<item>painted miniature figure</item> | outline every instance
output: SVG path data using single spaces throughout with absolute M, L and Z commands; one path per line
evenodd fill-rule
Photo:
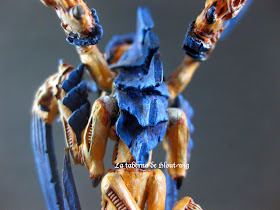
M 163 81 L 163 69 L 159 52 L 159 39 L 152 30 L 154 23 L 147 9 L 142 7 L 138 9 L 137 30 L 135 34 L 116 36 L 110 41 L 106 49 L 106 59 L 102 56 L 96 45 L 101 38 L 103 32 L 95 10 L 89 10 L 84 2 L 80 0 L 41 0 L 45 5 L 55 9 L 61 21 L 69 43 L 75 45 L 83 64 L 76 69 L 68 64 L 60 62 L 59 71 L 48 79 L 38 91 L 35 98 L 33 109 L 32 135 L 36 162 L 41 183 L 49 209 L 65 208 L 76 209 L 80 207 L 68 156 L 65 158 L 63 188 L 61 188 L 52 147 L 51 124 L 59 113 L 64 127 L 67 148 L 75 164 L 85 165 L 88 169 L 94 186 L 98 185 L 104 173 L 103 159 L 108 138 L 116 142 L 112 161 L 115 166 L 122 164 L 123 168 L 108 171 L 101 183 L 103 209 L 144 209 L 146 204 L 148 209 L 171 209 L 175 204 L 177 191 L 180 187 L 186 174 L 186 168 L 168 168 L 166 178 L 161 170 L 149 168 L 153 148 L 164 139 L 164 146 L 167 156 L 167 163 L 172 163 L 186 165 L 189 159 L 193 142 L 189 138 L 193 129 L 190 119 L 192 115 L 192 109 L 187 102 L 179 95 L 190 81 L 201 60 L 205 60 L 213 49 L 221 33 L 225 28 L 225 22 L 234 18 L 243 6 L 245 1 L 207 1 L 205 10 L 189 28 L 183 47 L 187 54 L 182 63 L 167 81 Z M 95 101 L 92 108 L 87 98 L 87 83 L 82 80 L 84 69 L 88 71 L 99 90 L 103 91 L 100 98 Z M 175 205 L 174 209 L 202 209 L 188 197 L 183 199 Z M 170 190 L 165 205 L 166 188 L 164 179 L 167 179 Z M 136 168 L 127 167 L 127 164 L 142 164 Z
M 158 51 L 159 43 L 157 36 L 152 32 L 153 22 L 146 8 L 138 8 L 138 29 L 130 49 L 126 51 L 119 61 L 109 67 L 115 71 L 119 71 L 118 75 L 114 82 L 114 90 L 112 94 L 96 100 L 92 108 L 92 112 L 89 117 L 90 110 L 89 103 L 86 98 L 86 82 L 80 82 L 83 72 L 83 64 L 76 70 L 64 63 L 61 64 L 59 73 L 49 79 L 53 81 L 44 83 L 50 86 L 53 98 L 48 101 L 56 101 L 57 107 L 48 104 L 42 109 L 43 104 L 39 102 L 34 105 L 34 109 L 39 113 L 45 110 L 50 110 L 46 113 L 52 113 L 50 121 L 54 119 L 54 115 L 59 112 L 64 126 L 68 148 L 75 164 L 85 164 L 89 170 L 90 176 L 94 181 L 94 185 L 98 184 L 104 173 L 103 159 L 108 137 L 116 141 L 113 160 L 114 165 L 125 163 L 134 163 L 146 165 L 151 159 L 151 150 L 156 146 L 158 142 L 162 141 L 167 129 L 166 139 L 174 148 L 167 150 L 168 156 L 167 163 L 186 164 L 188 141 L 188 127 L 185 115 L 181 110 L 174 108 L 168 109 L 168 90 L 163 81 L 163 70 Z M 132 208 L 131 203 L 134 203 L 133 208 L 139 207 L 143 209 L 147 200 L 148 209 L 154 208 L 163 209 L 165 204 L 165 182 L 164 174 L 159 169 L 151 170 L 145 170 L 139 169 L 133 169 L 129 168 L 112 171 L 104 177 L 102 187 L 104 208 L 108 205 L 115 205 L 108 195 L 108 191 L 115 193 L 128 209 Z M 134 188 L 138 184 L 142 193 L 133 196 L 138 196 L 136 204 L 135 197 L 129 199 L 128 194 L 133 192 L 122 182 L 115 183 L 118 176 L 138 176 L 143 173 L 143 178 L 135 178 Z M 179 180 L 186 176 L 185 168 L 170 169 L 171 178 Z M 127 190 L 125 198 L 119 194 Z M 39 91 L 39 94 L 45 93 L 45 91 Z M 113 182 L 109 177 L 115 177 Z M 153 200 L 159 197 L 163 199 Z M 147 183 L 142 182 L 145 178 Z M 158 180 L 158 182 L 148 180 Z M 115 190 L 117 186 L 121 188 Z

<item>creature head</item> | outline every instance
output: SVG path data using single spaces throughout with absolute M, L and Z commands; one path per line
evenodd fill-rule
M 207 0 L 205 4 L 205 8 L 195 21 L 190 24 L 183 46 L 189 56 L 196 60 L 205 60 L 214 48 L 215 45 L 221 33 L 225 29 L 226 25 L 225 22 L 235 17 L 239 13 L 241 9 L 244 5 L 246 0 Z
M 61 20 L 61 24 L 67 35 L 68 35 L 67 40 L 69 43 L 78 46 L 85 46 L 97 44 L 100 39 L 101 39 L 103 32 L 102 28 L 99 24 L 99 20 L 95 10 L 94 9 L 90 10 L 85 3 L 81 0 L 41 0 L 47 7 L 52 7 L 56 10 L 57 14 Z

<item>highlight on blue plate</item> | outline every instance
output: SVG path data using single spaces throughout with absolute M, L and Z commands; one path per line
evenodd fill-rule
M 158 143 L 162 141 L 166 131 L 168 118 L 167 112 L 169 93 L 165 83 L 163 83 L 163 68 L 159 51 L 159 40 L 157 36 L 152 30 L 154 23 L 147 7 L 139 7 L 137 13 L 137 26 L 135 34 L 131 34 L 116 36 L 110 41 L 106 48 L 107 56 L 109 60 L 115 47 L 126 42 L 133 46 L 123 54 L 117 63 L 110 65 L 111 69 L 119 72 L 117 77 L 114 81 L 114 97 L 117 99 L 120 110 L 120 114 L 116 124 L 116 131 L 119 136 L 130 149 L 133 156 L 138 164 L 146 164 L 149 159 L 149 153 Z
M 67 94 L 66 95 L 62 100 L 62 103 L 66 106 L 72 111 L 72 115 L 69 117 L 68 122 L 71 127 L 75 133 L 77 138 L 78 144 L 82 143 L 81 142 L 81 135 L 84 128 L 85 128 L 89 118 L 91 106 L 90 108 L 90 102 L 88 101 L 87 84 L 85 81 L 81 81 L 82 79 L 84 68 L 84 64 L 80 64 L 78 68 L 72 71 L 69 76 L 62 84 L 62 89 L 64 89 Z

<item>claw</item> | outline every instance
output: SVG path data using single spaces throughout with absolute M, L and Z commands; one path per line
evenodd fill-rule
M 183 182 L 183 177 L 177 177 L 179 178 L 175 178 L 176 184 L 177 191 L 178 190 L 180 190 Z
M 93 187 L 97 187 L 98 186 L 102 179 L 102 177 L 99 177 L 92 179 L 92 185 Z

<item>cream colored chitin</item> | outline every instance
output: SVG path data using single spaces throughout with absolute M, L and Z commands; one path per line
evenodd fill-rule
M 87 37 L 88 35 L 94 27 L 95 22 L 92 17 L 92 12 L 82 0 L 40 0 L 47 6 L 56 9 L 57 14 L 61 21 L 61 24 L 67 36 L 70 32 L 74 32 L 82 36 Z M 78 53 L 79 53 L 81 61 L 85 64 L 89 73 L 92 78 L 96 83 L 101 90 L 109 91 L 110 92 L 113 80 L 115 76 L 113 72 L 111 72 L 106 61 L 104 57 L 100 52 L 97 46 L 95 44 L 94 46 L 90 46 L 76 47 Z
M 101 187 L 102 191 L 102 208 L 107 210 L 112 209 L 144 209 L 146 204 L 148 209 L 164 209 L 165 203 L 166 186 L 165 185 L 165 177 L 162 171 L 158 169 L 152 170 L 130 169 L 120 169 L 116 170 L 109 170 L 105 176 L 102 181 Z
M 136 163 L 129 149 L 116 133 L 114 124 L 119 114 L 118 104 L 116 100 L 112 95 L 99 98 L 93 104 L 87 126 L 82 133 L 81 145 L 78 144 L 77 137 L 68 122 L 69 118 L 72 114 L 71 110 L 63 104 L 61 100 L 66 94 L 61 85 L 74 69 L 73 67 L 63 62 L 59 68 L 59 72 L 48 79 L 41 87 L 36 95 L 33 111 L 37 113 L 45 122 L 50 123 L 54 120 L 57 114 L 59 113 L 65 133 L 66 142 L 73 160 L 75 164 L 80 164 L 84 165 L 88 168 L 91 179 L 99 181 L 104 174 L 104 168 L 103 159 L 105 154 L 108 137 L 115 141 L 115 146 L 112 158 L 112 161 L 115 166 L 126 163 Z M 149 170 L 130 168 L 122 169 L 112 170 L 107 174 L 102 182 L 103 202 L 107 209 L 124 205 L 128 209 L 138 208 L 143 209 L 147 201 L 148 210 L 153 207 L 157 207 L 157 209 L 164 209 L 165 197 L 165 178 L 163 174 L 160 170 Z M 165 138 L 165 147 L 167 154 L 167 163 L 183 164 L 187 164 L 187 153 L 189 134 L 186 118 L 184 112 L 176 108 L 168 108 L 169 119 L 167 131 Z M 169 169 L 169 173 L 173 179 L 186 177 L 186 168 L 177 168 Z M 112 199 L 116 196 L 122 203 L 120 205 Z M 150 151 L 150 159 L 147 164 L 148 168 L 151 161 L 152 151 Z

